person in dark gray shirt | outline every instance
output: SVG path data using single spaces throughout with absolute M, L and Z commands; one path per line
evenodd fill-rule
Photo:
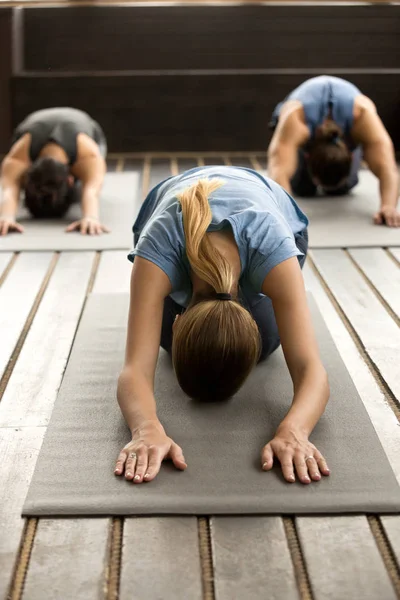
M 20 191 L 24 192 L 26 206 L 34 218 L 55 218 L 64 216 L 72 203 L 81 201 L 82 218 L 68 226 L 67 231 L 79 231 L 83 234 L 101 234 L 109 231 L 99 220 L 99 196 L 106 168 L 105 161 L 107 150 L 106 138 L 99 124 L 86 113 L 73 108 L 63 107 L 40 110 L 31 114 L 15 129 L 12 146 L 2 163 L 1 174 L 3 201 L 0 207 L 0 235 L 5 235 L 10 232 L 23 232 L 24 228 L 16 220 L 20 195 Z

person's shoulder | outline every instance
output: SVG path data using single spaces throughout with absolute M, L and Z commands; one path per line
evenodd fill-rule
M 11 177 L 16 176 L 20 176 L 22 172 L 30 166 L 31 162 L 29 154 L 31 139 L 31 134 L 25 134 L 15 142 L 1 163 L 1 172 L 3 176 L 6 174 Z
M 103 160 L 100 151 L 98 144 L 86 133 L 82 132 L 78 133 L 76 138 L 77 152 L 77 162 L 80 160 L 85 160 L 89 158 L 97 158 Z
M 276 136 L 283 142 L 289 142 L 297 145 L 305 143 L 310 138 L 310 132 L 306 120 L 305 110 L 302 104 L 298 100 L 289 102 L 294 103 L 293 105 L 282 111 L 276 131 Z
M 353 114 L 354 120 L 358 120 L 367 112 L 377 112 L 376 106 L 372 100 L 366 96 L 361 94 L 356 97 L 354 101 Z

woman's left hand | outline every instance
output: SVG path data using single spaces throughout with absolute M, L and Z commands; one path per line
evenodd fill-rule
M 397 207 L 389 206 L 381 207 L 379 211 L 374 215 L 374 223 L 378 225 L 385 225 L 389 227 L 400 227 L 400 211 L 395 208 Z
M 262 466 L 263 470 L 268 471 L 272 469 L 275 457 L 280 462 L 284 478 L 292 484 L 296 479 L 296 475 L 301 482 L 305 484 L 320 480 L 322 475 L 328 476 L 330 473 L 327 463 L 321 454 L 315 446 L 309 442 L 308 437 L 301 433 L 293 430 L 283 429 L 278 429 L 274 438 L 262 449 Z
M 109 233 L 110 231 L 107 227 L 101 224 L 97 218 L 85 217 L 81 219 L 72 223 L 66 228 L 66 232 L 79 231 L 83 235 L 99 235 L 103 233 Z

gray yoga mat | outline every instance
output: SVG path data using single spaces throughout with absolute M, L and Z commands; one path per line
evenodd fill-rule
M 118 453 L 130 438 L 115 399 L 117 378 L 123 361 L 128 303 L 126 295 L 91 295 L 86 307 L 38 461 L 23 511 L 27 516 L 89 515 L 293 513 L 399 512 L 400 506 L 400 489 L 364 407 L 312 298 L 310 302 L 323 360 L 330 375 L 332 397 L 325 414 L 316 428 L 311 439 L 327 458 L 333 474 L 318 483 L 307 486 L 285 483 L 278 467 L 270 473 L 260 471 L 260 450 L 269 441 L 290 404 L 292 392 L 291 381 L 280 350 L 256 368 L 242 389 L 230 402 L 219 404 L 198 404 L 185 397 L 176 384 L 169 357 L 164 351 L 160 352 L 155 385 L 159 416 L 170 436 L 182 446 L 188 465 L 186 472 L 176 471 L 170 463 L 164 463 L 160 474 L 153 482 L 137 485 L 115 476 L 113 470 Z
M 133 243 L 132 226 L 142 200 L 139 188 L 139 176 L 135 173 L 107 173 L 104 182 L 100 198 L 100 212 L 102 223 L 106 225 L 111 229 L 111 233 L 98 236 L 84 236 L 77 232 L 66 233 L 65 229 L 68 224 L 81 217 L 80 204 L 72 205 L 65 218 L 58 220 L 38 220 L 30 218 L 27 209 L 21 208 L 18 218 L 19 222 L 25 226 L 24 234 L 13 233 L 0 238 L 0 251 L 59 251 L 70 250 L 77 251 L 91 250 L 130 249 Z
M 312 198 L 295 198 L 299 205 L 310 220 L 309 233 L 310 248 L 345 248 L 387 246 L 400 246 L 400 229 L 378 226 L 373 223 L 373 216 L 379 207 L 379 184 L 377 178 L 368 170 L 361 170 L 359 174 L 359 183 L 347 196 L 319 196 Z

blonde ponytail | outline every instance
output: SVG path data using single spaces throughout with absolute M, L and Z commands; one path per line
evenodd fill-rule
M 260 357 L 261 343 L 258 327 L 251 314 L 237 301 L 223 301 L 211 298 L 199 301 L 190 305 L 177 321 L 174 327 L 172 347 L 172 357 L 174 369 L 180 386 L 187 395 L 202 401 L 224 400 L 231 397 L 241 386 Z M 178 195 L 182 208 L 187 255 L 192 269 L 196 275 L 213 287 L 216 293 L 230 293 L 234 283 L 233 271 L 227 260 L 213 246 L 207 234 L 207 230 L 212 220 L 212 215 L 208 199 L 211 193 L 224 184 L 220 181 L 202 179 Z
M 182 191 L 178 196 L 182 209 L 187 256 L 192 269 L 200 278 L 208 283 L 218 293 L 230 292 L 234 282 L 234 277 L 232 268 L 228 262 L 216 248 L 211 243 L 206 232 L 212 220 L 212 214 L 209 202 L 209 195 L 224 184 L 218 179 L 211 180 L 201 179 L 190 187 Z

